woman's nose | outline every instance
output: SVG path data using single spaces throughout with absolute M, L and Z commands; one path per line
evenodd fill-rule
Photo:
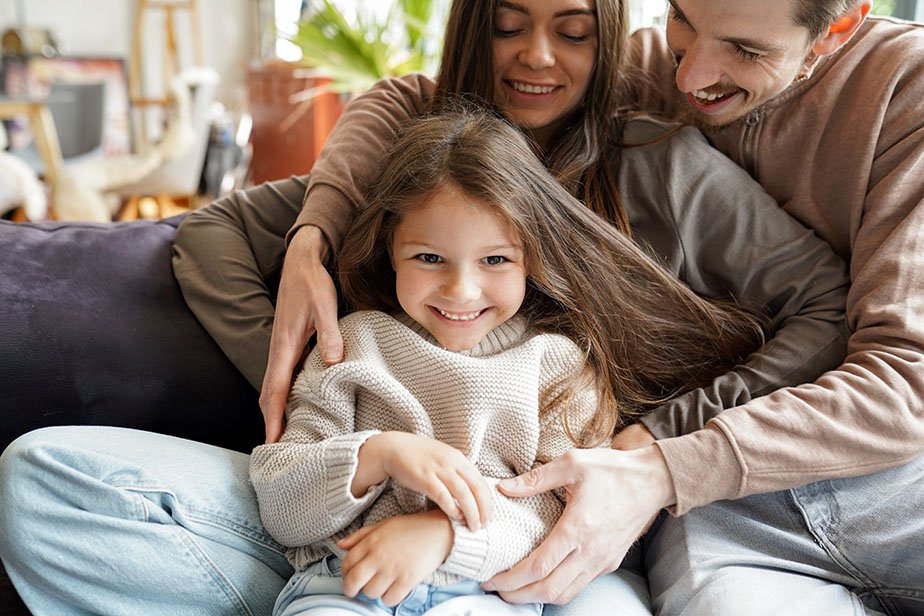
M 518 55 L 518 61 L 525 66 L 533 70 L 541 70 L 555 65 L 555 58 L 552 43 L 546 33 L 542 32 L 536 32 L 525 40 L 525 45 Z

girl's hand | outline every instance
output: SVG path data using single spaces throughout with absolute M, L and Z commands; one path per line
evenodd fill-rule
M 293 238 L 286 253 L 277 299 L 267 365 L 259 401 L 264 416 L 266 444 L 279 441 L 283 430 L 283 419 L 286 402 L 296 370 L 311 336 L 317 331 L 317 344 L 324 362 L 330 365 L 343 361 L 343 343 L 337 322 L 337 296 L 334 284 L 322 261 L 327 246 L 319 227 L 308 226 L 299 230 Z
M 457 449 L 431 438 L 403 432 L 386 432 L 370 437 L 359 450 L 359 466 L 352 487 L 354 495 L 361 495 L 372 485 L 378 483 L 386 477 L 390 477 L 405 488 L 422 493 L 434 503 L 449 517 L 459 520 L 464 519 L 470 530 L 475 531 L 490 521 L 493 511 L 492 490 L 477 468 Z
M 433 573 L 445 560 L 450 552 L 453 540 L 452 524 L 440 510 L 430 511 L 390 518 L 372 526 L 364 527 L 338 542 L 338 547 L 348 551 L 341 564 L 344 594 L 352 598 L 361 592 L 371 599 L 380 598 L 386 605 L 393 606 L 402 600 L 420 583 Z
M 593 579 L 618 568 L 628 550 L 654 520 L 661 508 L 673 504 L 676 499 L 668 467 L 656 446 L 628 451 L 601 449 L 573 450 L 521 476 L 501 481 L 498 488 L 509 497 L 526 497 L 563 486 L 568 494 L 564 512 L 545 540 L 519 564 L 482 584 L 486 591 L 497 591 L 506 600 L 513 603 L 539 602 L 561 604 L 567 603 Z

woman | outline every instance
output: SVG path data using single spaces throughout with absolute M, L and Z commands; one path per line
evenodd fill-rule
M 842 265 L 822 242 L 789 218 L 736 166 L 711 150 L 695 130 L 667 133 L 657 122 L 621 122 L 613 99 L 625 35 L 625 7 L 615 2 L 593 3 L 588 0 L 530 0 L 513 3 L 459 0 L 452 6 L 439 91 L 482 94 L 532 137 L 555 175 L 589 206 L 615 221 L 624 218 L 635 237 L 700 294 L 734 297 L 770 308 L 777 333 L 767 350 L 704 390 L 697 390 L 653 412 L 670 419 L 678 432 L 703 422 L 724 407 L 788 383 L 805 381 L 840 361 L 845 275 Z M 0 553 L 15 584 L 34 611 L 78 613 L 141 612 L 200 613 L 267 613 L 292 569 L 261 526 L 247 478 L 247 457 L 157 435 L 98 428 L 44 430 L 22 438 L 5 452 L 0 467 Z M 290 246 L 278 302 L 279 324 L 305 314 L 277 332 L 269 352 L 273 305 L 265 280 L 277 273 L 285 247 L 282 239 L 300 208 L 306 185 L 299 179 L 276 183 L 233 196 L 189 218 L 177 242 L 177 272 L 188 301 L 228 354 L 258 388 L 268 351 L 282 367 L 284 386 L 269 380 L 263 399 L 285 398 L 295 361 L 309 332 L 318 328 L 322 355 L 334 362 L 339 354 L 334 288 L 321 264 L 348 225 L 353 208 L 332 205 L 350 193 L 358 203 L 362 182 L 378 173 L 374 165 L 354 184 L 346 172 L 356 152 L 365 152 L 376 162 L 383 160 L 388 137 L 403 120 L 424 110 L 427 101 L 395 95 L 415 88 L 415 78 L 390 83 L 352 105 L 348 117 L 365 119 L 349 137 L 334 137 L 311 177 L 303 221 Z M 633 451 L 580 451 L 581 473 L 560 523 L 539 549 L 547 580 L 506 596 L 518 601 L 567 601 L 597 575 L 613 569 L 659 509 L 672 503 L 670 474 L 656 445 Z M 605 576 L 594 587 L 623 592 L 616 597 L 627 612 L 648 613 L 644 580 L 620 570 L 623 577 Z M 215 237 L 209 258 L 189 252 L 204 237 Z M 270 439 L 279 432 L 280 405 L 267 423 Z M 568 606 L 572 613 L 599 613 L 579 600 Z M 569 554 L 589 534 L 606 537 Z M 594 516 L 588 500 L 608 516 Z M 510 575 L 528 579 L 518 567 Z M 596 519 L 613 521 L 604 529 Z

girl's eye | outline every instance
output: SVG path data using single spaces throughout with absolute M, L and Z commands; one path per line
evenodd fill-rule
M 508 261 L 505 257 L 497 255 L 492 255 L 494 256 L 489 256 L 484 258 L 484 262 L 488 265 L 499 265 Z
M 425 263 L 432 264 L 436 264 L 441 262 L 442 258 L 438 255 L 431 253 L 423 253 L 416 255 L 416 259 Z

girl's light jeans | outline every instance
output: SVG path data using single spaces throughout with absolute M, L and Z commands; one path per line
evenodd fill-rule
M 250 480 L 248 455 L 176 438 L 128 429 L 86 426 L 45 428 L 20 437 L 0 457 L 0 556 L 11 580 L 34 615 L 97 615 L 268 615 L 293 572 L 282 547 L 263 530 Z M 587 600 L 616 599 L 632 614 L 647 614 L 647 588 L 638 586 L 638 576 L 627 575 L 633 583 L 624 583 L 615 575 L 597 582 L 607 590 Z M 605 612 L 566 610 L 555 613 L 565 616 Z
M 332 614 L 358 614 L 364 616 L 463 616 L 489 615 L 510 616 L 540 616 L 542 612 L 541 604 L 508 604 L 496 595 L 485 593 L 475 581 L 464 581 L 444 587 L 436 587 L 426 584 L 419 584 L 405 599 L 395 606 L 388 606 L 378 600 L 369 599 L 360 594 L 353 600 L 342 595 L 342 578 L 340 572 L 340 560 L 332 555 L 314 564 L 304 571 L 296 573 L 282 591 L 276 603 L 273 616 L 292 616 Z

